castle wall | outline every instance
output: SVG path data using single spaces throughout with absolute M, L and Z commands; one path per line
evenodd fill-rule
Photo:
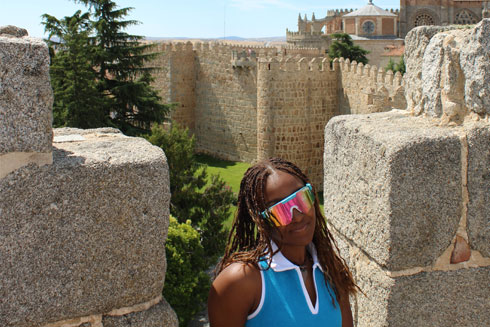
M 322 161 L 323 127 L 334 115 L 338 114 L 337 93 L 337 74 L 330 69 L 328 58 L 315 58 L 310 61 L 305 58 L 297 59 L 290 58 L 280 61 L 275 58 L 268 60 L 262 57 L 259 61 L 257 88 L 258 86 L 257 114 L 258 142 L 258 160 L 273 156 L 278 156 L 296 163 L 311 179 L 316 187 L 321 187 L 322 175 Z
M 388 111 L 392 109 L 406 109 L 406 104 L 402 77 L 400 73 L 393 74 L 392 71 L 385 72 L 383 68 L 378 69 L 377 67 L 349 61 L 342 58 L 334 61 L 334 68 L 339 74 L 339 89 L 338 93 L 339 99 L 339 110 L 340 114 L 364 114 L 378 112 Z
M 195 111 L 196 123 L 195 131 L 198 151 L 206 153 L 229 160 L 253 162 L 256 158 L 257 138 L 256 114 L 257 100 L 256 69 L 256 64 L 253 59 L 250 67 L 233 67 L 231 63 L 232 50 L 245 51 L 248 56 L 248 49 L 224 45 L 220 45 L 209 48 L 205 44 L 196 49 L 196 107 Z
M 152 61 L 151 65 L 157 68 L 153 73 L 155 80 L 153 84 L 159 92 L 160 96 L 168 103 L 175 103 L 176 105 L 171 114 L 172 119 L 179 124 L 188 128 L 194 133 L 195 127 L 195 112 L 196 98 L 195 94 L 196 72 L 195 74 L 196 66 L 195 56 L 192 45 L 190 42 L 185 44 L 181 43 L 173 44 L 157 44 L 154 50 L 160 54 Z

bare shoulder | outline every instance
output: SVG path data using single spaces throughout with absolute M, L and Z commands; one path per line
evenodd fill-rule
M 244 326 L 248 315 L 253 312 L 260 302 L 261 292 L 261 277 L 259 269 L 252 264 L 240 263 L 233 263 L 222 271 L 215 279 L 211 287 L 208 299 L 208 310 L 211 326 Z

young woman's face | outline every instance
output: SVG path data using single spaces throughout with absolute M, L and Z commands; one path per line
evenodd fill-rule
M 284 245 L 307 245 L 312 241 L 315 228 L 316 217 L 314 205 L 308 212 L 301 212 L 297 209 L 293 209 L 293 217 L 291 223 L 285 226 L 276 227 L 276 232 L 273 233 L 273 238 L 276 243 L 281 243 Z M 267 208 L 282 200 L 306 185 L 297 177 L 282 171 L 276 170 L 267 178 L 265 190 L 265 202 Z

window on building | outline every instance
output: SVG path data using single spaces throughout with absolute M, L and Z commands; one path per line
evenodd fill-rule
M 370 21 L 365 21 L 362 26 L 362 31 L 363 29 L 364 34 L 373 34 L 375 31 L 375 26 L 374 22 Z
M 435 21 L 433 17 L 428 13 L 424 13 L 426 12 L 417 14 L 416 18 L 415 19 L 414 25 L 417 26 L 435 25 Z
M 466 9 L 463 9 L 456 14 L 455 19 L 455 23 L 458 24 L 468 25 L 471 24 L 475 24 L 479 21 L 478 20 L 474 14 L 470 11 Z

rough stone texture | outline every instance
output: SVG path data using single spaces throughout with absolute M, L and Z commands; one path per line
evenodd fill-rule
M 324 165 L 325 170 L 324 191 L 325 214 L 331 225 L 379 264 L 391 270 L 400 270 L 417 266 L 426 266 L 432 264 L 450 244 L 461 218 L 461 147 L 459 138 L 452 129 L 432 126 L 427 120 L 394 112 L 363 115 L 337 116 L 330 120 L 325 130 L 325 142 Z
M 391 278 L 378 266 L 361 255 L 356 261 L 357 271 L 356 280 L 360 288 L 365 292 L 366 296 L 360 294 L 357 298 L 358 312 L 357 327 L 376 327 L 380 326 L 407 327 L 424 327 L 469 326 L 480 327 L 490 320 L 490 302 L 484 299 L 488 299 L 488 288 L 484 287 L 490 278 L 490 267 L 486 267 L 449 271 L 423 272 L 415 275 Z
M 167 302 L 163 299 L 160 303 L 145 311 L 133 313 L 127 315 L 114 317 L 108 316 L 104 316 L 102 320 L 103 327 L 178 327 L 178 321 L 177 316 L 174 311 Z
M 436 34 L 438 27 L 425 27 L 417 28 L 408 34 L 405 54 L 406 58 L 407 72 L 405 78 L 407 82 L 407 100 L 409 104 L 408 108 L 418 114 L 423 112 L 436 117 L 446 116 L 449 121 L 461 122 L 470 110 L 481 115 L 490 114 L 490 62 L 488 56 L 490 49 L 490 19 L 485 19 L 472 29 L 466 29 L 446 30 Z
M 424 54 L 428 45 L 433 36 L 440 32 L 449 30 L 455 28 L 448 26 L 421 26 L 413 29 L 408 33 L 405 39 L 405 49 L 404 58 L 406 66 L 406 74 L 404 75 L 405 83 L 405 92 L 407 103 L 407 109 L 411 111 L 419 111 L 421 110 L 419 106 L 422 98 L 422 88 L 423 86 L 421 82 L 423 74 L 423 60 Z
M 27 30 L 25 29 L 10 25 L 6 25 L 8 26 L 0 26 L 0 35 L 6 35 L 10 36 L 19 37 L 27 36 L 28 34 Z
M 167 161 L 161 149 L 153 146 L 143 139 L 126 137 L 111 130 L 72 131 L 61 130 L 60 135 L 79 133 L 86 141 L 55 143 L 53 151 L 53 165 L 40 167 L 31 165 L 18 169 L 0 180 L 0 214 L 2 227 L 0 231 L 0 299 L 0 326 L 19 327 L 34 327 L 49 322 L 102 313 L 148 301 L 161 294 L 166 267 L 164 246 L 168 225 L 170 192 Z
M 465 78 L 465 83 L 464 90 L 466 105 L 471 110 L 479 114 L 490 114 L 490 24 L 490 20 L 488 18 L 481 21 L 474 29 L 470 30 L 469 36 L 465 38 L 461 49 L 460 62 Z
M 490 166 L 490 126 L 488 125 L 478 125 L 474 128 L 470 129 L 467 136 L 469 149 L 468 180 L 469 201 L 468 206 L 467 220 L 469 241 L 472 249 L 479 251 L 486 257 L 490 257 Z
M 51 125 L 52 121 L 51 105 L 53 100 L 52 91 L 49 80 L 49 57 L 47 45 L 40 39 L 25 37 L 7 37 L 4 33 L 0 38 L 0 155 L 9 152 L 38 152 L 47 153 L 51 152 L 52 129 Z M 10 33 L 16 33 L 13 27 L 4 29 Z

